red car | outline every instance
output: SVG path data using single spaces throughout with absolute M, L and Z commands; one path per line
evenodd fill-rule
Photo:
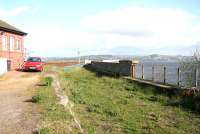
M 43 71 L 43 67 L 44 65 L 40 57 L 29 57 L 24 63 L 22 69 L 25 71 L 41 71 L 39 72 Z

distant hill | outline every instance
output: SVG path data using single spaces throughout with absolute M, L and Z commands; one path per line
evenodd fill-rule
M 165 55 L 154 54 L 145 56 L 123 55 L 94 55 L 82 56 L 80 57 L 82 61 L 86 59 L 91 60 L 95 60 L 99 61 L 104 60 L 138 60 L 142 62 L 155 62 L 153 61 L 160 62 L 177 62 L 185 60 L 183 61 L 188 61 L 192 60 L 192 56 L 183 56 L 179 55 L 173 56 Z M 74 61 L 79 59 L 79 57 L 49 57 L 45 59 L 48 61 Z
M 149 61 L 152 62 L 154 61 L 159 62 L 177 62 L 184 61 L 188 61 L 192 60 L 193 57 L 191 56 L 183 56 L 179 55 L 173 56 L 165 55 L 151 54 L 153 55 L 143 56 L 137 56 L 134 58 L 140 61 L 147 62 Z

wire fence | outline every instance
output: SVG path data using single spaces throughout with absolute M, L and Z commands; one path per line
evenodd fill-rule
M 141 63 L 136 66 L 136 78 L 152 81 L 154 82 L 166 84 L 173 85 L 181 87 L 199 87 L 200 83 L 200 71 L 197 70 L 200 70 L 198 67 L 194 66 L 187 67 L 183 67 L 178 63 L 152 63 L 148 62 L 150 63 Z

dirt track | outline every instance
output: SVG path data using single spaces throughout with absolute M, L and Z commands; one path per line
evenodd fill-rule
M 32 95 L 31 89 L 32 90 L 34 85 L 39 81 L 39 78 L 40 74 L 38 73 L 31 73 L 17 72 L 13 71 L 15 72 L 10 72 L 4 75 L 5 76 L 0 76 L 0 134 L 31 134 L 37 127 L 37 126 L 39 119 L 39 115 L 35 105 L 29 102 L 25 102 L 30 99 L 31 99 Z

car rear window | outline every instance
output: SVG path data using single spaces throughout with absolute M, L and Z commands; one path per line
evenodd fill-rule
M 27 61 L 34 62 L 41 62 L 41 59 L 39 58 L 33 57 L 29 57 Z

